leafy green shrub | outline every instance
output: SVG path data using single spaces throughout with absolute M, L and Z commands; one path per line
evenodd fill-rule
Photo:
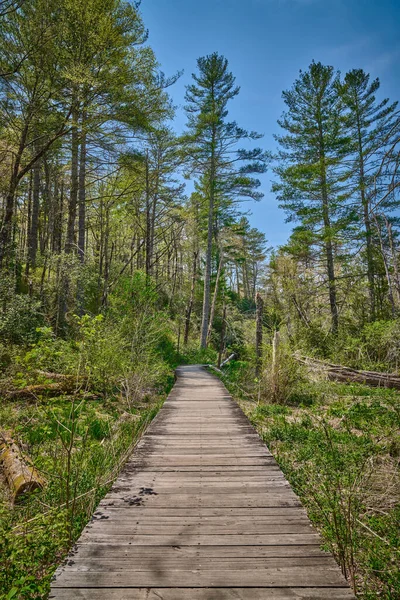
M 304 367 L 294 358 L 290 345 L 283 339 L 279 344 L 275 364 L 273 361 L 273 353 L 272 346 L 268 346 L 265 350 L 265 358 L 262 378 L 260 383 L 261 387 L 261 399 L 269 401 L 285 403 L 289 402 L 302 403 L 307 402 L 310 400 L 304 392 L 304 388 L 300 388 L 306 380 Z
M 211 364 L 216 365 L 218 353 L 212 347 L 208 347 L 205 349 L 200 349 L 197 342 L 196 344 L 190 345 L 183 349 L 180 355 L 180 360 L 181 364 Z
M 15 344 L 27 344 L 37 340 L 37 328 L 44 324 L 44 317 L 41 307 L 41 303 L 25 295 L 5 292 L 4 287 L 0 291 L 0 306 L 4 307 L 0 311 L 0 337 L 3 339 Z M 8 297 L 5 302 L 1 296 L 6 293 Z
M 40 370 L 58 373 L 73 373 L 75 369 L 77 360 L 77 350 L 76 345 L 72 342 L 56 337 L 51 327 L 46 327 L 37 328 L 37 341 L 33 343 L 29 349 L 20 361 L 24 367 L 30 370 Z

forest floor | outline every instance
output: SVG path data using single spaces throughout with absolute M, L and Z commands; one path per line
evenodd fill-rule
M 309 516 L 323 536 L 327 549 L 332 552 L 361 599 L 397 600 L 400 596 L 400 393 L 393 390 L 372 388 L 360 385 L 328 382 L 301 382 L 289 402 L 280 404 L 266 401 L 254 402 L 251 377 L 240 378 L 232 364 L 224 381 L 273 453 L 288 480 L 307 508 Z M 74 396 L 3 400 L 0 409 L 2 428 L 10 431 L 47 480 L 44 491 L 34 494 L 24 503 L 12 507 L 4 478 L 0 480 L 0 554 L 3 560 L 0 575 L 0 596 L 1 600 L 46 598 L 52 574 L 91 516 L 95 507 L 108 490 L 133 446 L 157 412 L 169 390 L 168 386 L 162 391 L 149 393 L 129 404 L 116 394 L 97 399 Z M 237 382 L 248 389 L 241 394 Z
M 0 571 L 0 599 L 10 600 L 47 598 L 52 574 L 91 516 L 100 499 L 105 495 L 132 449 L 161 406 L 166 394 L 149 393 L 140 400 L 129 405 L 117 396 L 93 400 L 84 396 L 49 398 L 37 397 L 30 400 L 3 399 L 0 409 L 0 420 L 3 430 L 10 431 L 22 449 L 32 460 L 46 482 L 44 490 L 33 494 L 22 502 L 13 506 L 3 474 L 0 480 L 0 553 L 2 565 Z
M 327 548 L 332 552 L 358 596 L 364 600 L 380 599 L 394 600 L 400 597 L 400 393 L 393 390 L 371 388 L 361 385 L 327 382 L 309 382 L 301 385 L 289 403 L 255 402 L 248 394 L 238 391 L 236 376 L 228 377 L 223 380 L 231 389 L 240 405 L 255 426 L 277 460 L 285 475 L 305 506 L 312 521 L 322 534 Z

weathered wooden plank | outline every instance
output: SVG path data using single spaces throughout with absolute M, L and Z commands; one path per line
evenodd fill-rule
M 118 514 L 123 515 L 140 518 L 141 519 L 146 517 L 150 519 L 172 517 L 180 518 L 187 517 L 193 517 L 198 518 L 202 517 L 243 518 L 247 518 L 256 520 L 264 518 L 266 516 L 275 516 L 275 517 L 291 515 L 306 515 L 305 511 L 300 505 L 295 507 L 210 507 L 170 507 L 172 506 L 155 508 L 124 504 L 123 506 L 117 507 L 112 504 L 109 506 L 104 506 L 100 504 L 95 514 L 100 515 L 110 514 L 116 519 Z
M 132 522 L 125 522 L 122 535 L 131 537 L 140 535 L 155 536 L 165 535 L 170 536 L 181 535 L 200 536 L 205 535 L 213 536 L 242 535 L 257 534 L 257 536 L 268 534 L 277 534 L 281 535 L 292 534 L 308 534 L 313 531 L 310 523 L 306 521 L 302 523 L 265 523 L 249 522 L 230 524 L 216 523 L 208 524 L 203 522 L 184 524 L 177 523 L 173 524 L 159 523 L 155 524 L 142 522 L 136 523 Z M 115 535 L 121 535 L 121 523 L 116 523 L 112 520 L 105 521 L 99 520 L 92 522 L 90 529 L 90 535 L 97 534 L 110 536 Z
M 198 569 L 205 570 L 252 570 L 303 567 L 312 568 L 317 567 L 328 567 L 336 569 L 337 565 L 331 556 L 313 557 L 246 558 L 242 557 L 226 558 L 222 557 L 205 557 L 199 560 L 195 554 L 191 557 L 169 556 L 164 554 L 157 560 L 157 568 L 165 572 L 170 570 L 177 571 L 189 571 Z M 69 561 L 66 567 L 69 571 L 83 572 L 150 571 L 154 566 L 154 557 L 151 555 L 146 557 L 140 555 L 133 561 L 129 557 L 121 558 L 91 558 L 87 559 L 75 558 Z
M 200 535 L 196 533 L 192 535 L 184 533 L 165 535 L 134 535 L 130 536 L 123 533 L 124 527 L 118 535 L 114 533 L 109 535 L 103 532 L 98 533 L 87 528 L 84 532 L 81 537 L 82 542 L 90 541 L 91 543 L 102 544 L 107 544 L 111 542 L 123 544 L 124 542 L 128 544 L 133 543 L 142 546 L 169 546 L 177 545 L 181 546 L 192 545 L 199 546 L 203 545 L 208 546 L 213 545 L 217 546 L 226 545 L 247 545 L 260 546 L 271 545 L 275 546 L 280 544 L 285 545 L 305 545 L 309 544 L 314 545 L 320 543 L 320 538 L 316 533 L 286 534 L 271 534 L 259 535 L 252 534 L 248 535 L 244 534 L 222 535 Z
M 91 542 L 85 543 L 80 541 L 71 557 L 72 560 L 90 558 L 111 558 L 118 559 L 127 558 L 135 562 L 143 557 L 153 557 L 157 562 L 166 556 L 172 555 L 183 559 L 194 556 L 201 560 L 208 558 L 216 559 L 229 558 L 235 558 L 251 560 L 255 559 L 272 558 L 326 557 L 327 553 L 322 551 L 318 544 L 297 545 L 245 546 L 238 545 L 232 546 L 175 546 L 142 546 L 126 543 L 122 544 L 112 543 L 99 545 Z
M 323 566 L 305 567 L 291 567 L 264 569 L 242 570 L 244 571 L 230 570 L 217 571 L 209 570 L 171 571 L 161 571 L 154 563 L 154 568 L 148 571 L 135 571 L 87 572 L 83 573 L 67 569 L 59 573 L 53 587 L 64 587 L 69 586 L 73 588 L 86 587 L 118 587 L 123 588 L 128 587 L 219 587 L 223 585 L 227 587 L 262 587 L 266 588 L 302 586 L 321 587 L 344 587 L 344 583 L 336 565 L 332 567 Z
M 350 600 L 353 596 L 332 557 L 320 549 L 321 538 L 313 529 L 302 506 L 285 479 L 276 462 L 238 406 L 234 404 L 221 382 L 198 367 L 182 368 L 172 393 L 108 495 L 104 498 L 67 561 L 57 572 L 50 597 L 58 599 L 125 600 L 316 600 Z
M 296 497 L 287 497 L 283 492 L 281 495 L 275 494 L 242 494 L 232 495 L 224 494 L 204 496 L 200 498 L 195 495 L 182 494 L 178 495 L 149 496 L 131 495 L 124 495 L 120 496 L 109 494 L 106 500 L 102 501 L 102 506 L 112 505 L 116 507 L 128 505 L 135 506 L 135 505 L 167 508 L 170 507 L 219 507 L 230 508 L 235 507 L 239 508 L 252 507 L 292 507 L 301 506 Z
M 350 600 L 354 600 L 354 596 L 348 588 L 269 588 L 267 593 L 265 588 L 225 588 L 150 588 L 139 589 L 125 588 L 124 590 L 107 588 L 103 589 L 85 588 L 74 589 L 71 595 L 71 589 L 56 589 L 50 595 L 50 599 L 69 600 L 73 599 L 80 600 Z

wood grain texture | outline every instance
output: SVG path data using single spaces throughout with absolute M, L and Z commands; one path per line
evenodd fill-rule
M 70 556 L 56 572 L 50 595 L 53 599 L 133 600 L 350 600 L 354 597 L 333 558 L 320 549 L 321 540 L 271 454 L 220 381 L 199 366 L 179 368 L 177 382 L 164 406 L 141 441 L 109 493 L 101 502 Z

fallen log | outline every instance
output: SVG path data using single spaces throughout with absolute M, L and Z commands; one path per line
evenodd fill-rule
M 0 461 L 3 466 L 4 472 L 12 493 L 14 503 L 21 501 L 26 494 L 38 489 L 44 489 L 45 481 L 38 472 L 28 457 L 24 455 L 9 433 L 4 432 L 0 432 Z
M 57 381 L 70 381 L 74 382 L 79 381 L 86 381 L 88 377 L 80 375 L 78 376 L 71 374 L 64 374 L 44 371 L 37 368 L 34 372 L 42 377 L 44 377 L 47 379 L 53 379 Z
M 352 368 L 304 356 L 294 353 L 294 357 L 299 363 L 303 364 L 311 370 L 319 372 L 324 375 L 330 380 L 357 383 L 368 385 L 372 387 L 383 387 L 400 390 L 400 376 L 393 373 L 387 373 L 372 371 L 357 370 Z
M 56 396 L 66 394 L 76 393 L 79 389 L 76 385 L 76 381 L 63 381 L 58 383 L 36 384 L 27 386 L 24 388 L 8 391 L 6 395 L 6 399 L 30 399 L 35 398 L 38 396 Z

